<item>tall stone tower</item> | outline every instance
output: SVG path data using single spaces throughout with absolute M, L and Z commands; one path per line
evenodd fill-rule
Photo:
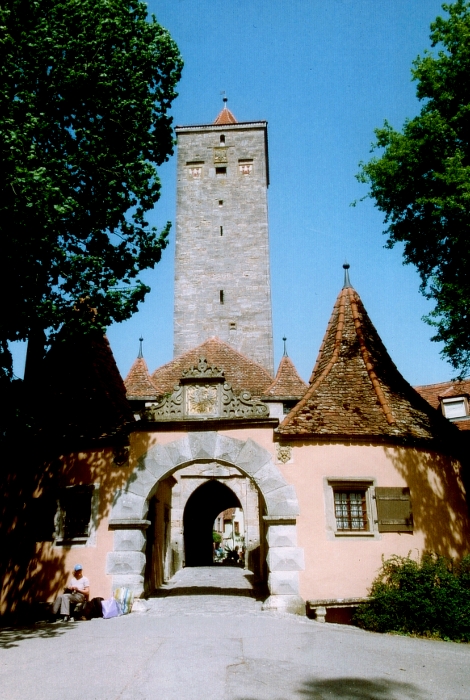
M 216 336 L 273 373 L 273 351 L 267 203 L 267 189 L 269 181 L 267 138 L 267 122 L 238 122 L 225 104 L 214 124 L 176 127 L 178 143 L 175 283 L 174 352 L 176 356 L 196 346 L 212 336 Z

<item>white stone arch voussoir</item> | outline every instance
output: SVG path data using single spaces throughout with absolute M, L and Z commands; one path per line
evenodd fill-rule
M 297 547 L 296 520 L 299 514 L 299 506 L 294 487 L 288 484 L 273 461 L 272 455 L 264 448 L 249 438 L 245 441 L 221 435 L 216 432 L 195 432 L 165 445 L 155 445 L 142 458 L 124 488 L 116 493 L 108 525 L 114 530 L 114 550 L 107 555 L 107 573 L 112 575 L 113 590 L 119 587 L 132 588 L 136 597 L 141 596 L 144 590 L 145 552 L 147 519 L 149 499 L 159 481 L 181 468 L 198 461 L 215 461 L 238 468 L 254 481 L 263 496 L 266 508 L 266 516 L 268 551 L 267 560 L 269 572 L 268 582 L 270 595 L 264 607 L 302 612 L 306 611 L 298 591 L 298 571 L 304 568 L 303 549 Z

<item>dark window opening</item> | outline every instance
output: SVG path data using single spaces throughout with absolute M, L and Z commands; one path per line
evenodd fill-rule
M 229 325 L 229 330 L 231 331 L 235 331 L 237 327 L 235 322 L 230 322 Z
M 227 168 L 225 167 L 217 167 L 215 168 L 216 176 L 219 177 L 225 177 L 226 175 Z
M 58 535 L 60 539 L 69 540 L 80 538 L 88 538 L 90 533 L 91 505 L 93 486 L 85 485 L 87 486 L 75 486 L 63 489 L 60 495 L 60 506 Z
M 220 236 L 223 236 L 223 226 L 220 226 Z
M 219 200 L 218 203 L 219 207 L 222 207 L 223 205 L 223 200 Z
M 220 135 L 220 144 L 225 144 L 225 135 Z
M 219 296 L 220 304 L 223 304 L 224 302 L 224 291 L 222 290 L 219 291 Z

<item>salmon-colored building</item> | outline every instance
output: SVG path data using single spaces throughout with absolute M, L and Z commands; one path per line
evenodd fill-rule
M 270 588 L 264 607 L 303 613 L 306 600 L 364 598 L 385 556 L 434 552 L 457 559 L 469 551 L 469 518 L 459 456 L 459 431 L 404 380 L 388 355 L 345 271 L 345 284 L 339 294 L 308 386 L 303 383 L 286 355 L 274 380 L 264 369 L 214 337 L 149 375 L 143 356 L 137 359 L 126 380 L 127 401 L 107 342 L 97 343 L 88 356 L 88 364 L 103 378 L 105 364 L 109 386 L 101 386 L 121 429 L 105 432 L 98 438 L 76 437 L 89 447 L 70 451 L 56 463 L 52 490 L 45 483 L 37 493 L 38 532 L 50 532 L 38 542 L 25 591 L 30 598 L 52 597 L 78 560 L 91 580 L 91 596 L 108 597 L 116 587 L 131 587 L 137 597 L 147 595 L 183 565 L 210 565 L 212 561 L 212 530 L 216 515 L 229 508 L 243 508 L 246 563 Z M 8 606 L 8 584 L 3 586 L 4 607 Z M 126 407 L 132 404 L 137 420 Z M 84 374 L 93 379 L 90 368 Z

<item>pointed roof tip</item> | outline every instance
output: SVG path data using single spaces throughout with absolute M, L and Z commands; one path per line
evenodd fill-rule
M 349 271 L 350 265 L 346 261 L 343 265 L 343 269 L 345 270 L 344 275 L 344 280 L 343 289 L 349 288 L 353 288 L 352 287 L 349 276 Z
M 223 125 L 234 124 L 238 123 L 238 121 L 230 110 L 228 109 L 227 104 L 228 99 L 225 95 L 223 98 L 224 106 L 214 121 L 214 124 L 219 125 Z
M 158 394 L 156 388 L 152 383 L 146 362 L 140 352 L 138 357 L 137 357 L 124 380 L 126 390 L 127 399 L 155 400 Z
M 291 359 L 290 359 L 286 352 L 281 359 L 275 379 L 265 392 L 265 397 L 285 397 L 291 399 L 299 399 L 308 391 L 308 386 L 300 377 Z
M 286 343 L 287 339 L 285 335 L 282 340 L 283 340 L 284 345 L 283 356 L 286 357 L 288 356 Z
M 143 339 L 142 335 L 139 339 L 139 351 L 137 357 L 138 359 L 142 359 L 143 357 Z

